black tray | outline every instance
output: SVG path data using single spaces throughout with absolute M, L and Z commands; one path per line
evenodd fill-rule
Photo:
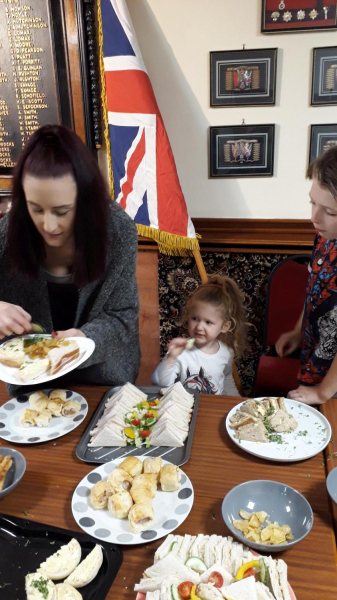
M 26 598 L 25 589 L 25 574 L 36 572 L 42 562 L 59 549 L 63 545 L 68 543 L 73 537 L 77 539 L 82 549 L 82 560 L 87 556 L 97 543 L 92 537 L 58 528 L 3 514 L 0 514 L 0 600 L 22 600 Z M 99 542 L 103 550 L 103 563 L 97 576 L 91 583 L 79 590 L 85 600 L 104 600 L 123 561 L 122 551 L 117 545 Z M 61 583 L 57 580 L 54 584 Z
M 129 456 L 140 456 L 145 454 L 149 457 L 155 457 L 162 456 L 166 460 L 178 466 L 185 464 L 189 459 L 197 416 L 198 407 L 200 399 L 200 395 L 198 391 L 190 389 L 186 390 L 194 396 L 194 403 L 192 417 L 190 423 L 189 433 L 183 447 L 171 448 L 164 446 L 151 446 L 148 450 L 145 446 L 140 448 L 130 445 L 123 447 L 87 447 L 91 437 L 90 433 L 95 427 L 98 420 L 104 411 L 107 400 L 112 394 L 120 388 L 120 387 L 113 387 L 107 391 L 87 427 L 76 449 L 76 454 L 79 459 L 86 462 L 100 464 L 122 457 L 127 454 Z M 136 386 L 142 391 L 148 395 L 149 399 L 158 397 L 161 388 L 157 386 L 148 386 L 148 387 Z

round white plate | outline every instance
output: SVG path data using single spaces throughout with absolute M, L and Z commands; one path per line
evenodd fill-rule
M 86 361 L 92 354 L 95 348 L 95 342 L 89 338 L 79 337 L 70 337 L 65 339 L 69 341 L 76 341 L 80 350 L 78 358 L 66 365 L 55 375 L 50 375 L 44 374 L 27 382 L 23 383 L 15 376 L 18 371 L 18 368 L 10 367 L 0 363 L 0 380 L 12 384 L 19 386 L 35 385 L 44 383 L 60 377 L 70 372 Z M 27 362 L 33 362 L 28 357 L 27 358 Z M 28 338 L 34 337 L 31 335 L 23 337 Z
M 31 444 L 49 441 L 65 435 L 77 427 L 83 421 L 87 414 L 88 410 L 88 404 L 84 397 L 73 391 L 66 390 L 67 400 L 77 400 L 82 404 L 79 413 L 74 417 L 52 417 L 50 424 L 46 427 L 38 427 L 36 426 L 25 428 L 20 425 L 20 415 L 25 409 L 30 408 L 29 401 L 29 394 L 24 394 L 12 399 L 0 407 L 0 438 L 4 439 L 7 441 L 22 444 Z M 48 395 L 52 388 L 42 390 Z
M 91 471 L 78 485 L 72 497 L 72 510 L 73 516 L 79 526 L 88 534 L 96 538 L 107 542 L 128 545 L 141 544 L 161 538 L 175 530 L 187 517 L 192 507 L 194 499 L 194 491 L 191 481 L 182 470 L 181 477 L 181 485 L 179 490 L 172 492 L 164 492 L 158 489 L 154 499 L 155 525 L 153 529 L 137 534 L 133 533 L 130 528 L 128 519 L 117 519 L 106 509 L 99 510 L 92 507 L 89 500 L 91 489 L 99 480 L 106 480 L 111 471 L 122 463 L 124 456 L 112 462 L 106 463 Z M 144 460 L 147 456 L 138 456 L 139 460 Z M 163 459 L 163 466 L 171 464 Z
M 331 435 L 331 427 L 327 419 L 316 409 L 309 405 L 285 398 L 285 403 L 287 410 L 298 422 L 298 427 L 294 432 L 280 434 L 284 443 L 269 442 L 265 443 L 261 442 L 240 441 L 235 438 L 236 430 L 229 426 L 229 419 L 233 416 L 243 403 L 236 405 L 228 414 L 226 420 L 226 427 L 228 434 L 235 444 L 250 454 L 273 461 L 284 462 L 289 462 L 305 460 L 310 458 L 323 451 L 330 441 Z M 256 400 L 262 400 L 265 398 L 256 398 Z

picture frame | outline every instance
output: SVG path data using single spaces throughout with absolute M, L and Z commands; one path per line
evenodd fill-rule
M 326 124 L 316 125 L 318 124 L 311 125 L 310 141 L 309 160 L 309 164 L 327 150 L 331 147 L 337 146 L 337 123 L 333 124 Z
M 323 2 L 323 0 L 262 0 L 261 31 L 263 33 L 295 32 L 300 31 L 330 30 L 337 28 L 337 7 L 336 0 L 329 0 L 329 2 Z
M 273 176 L 274 152 L 275 124 L 268 124 L 266 125 L 238 125 L 210 127 L 210 163 L 209 174 L 210 178 L 225 177 L 254 177 Z
M 226 106 L 246 106 L 275 105 L 276 90 L 277 48 L 267 48 L 265 49 L 219 51 L 210 53 L 210 103 L 211 107 Z
M 313 48 L 313 55 L 312 80 L 311 101 L 311 106 L 328 105 L 337 105 L 337 46 L 333 46 L 329 47 Z

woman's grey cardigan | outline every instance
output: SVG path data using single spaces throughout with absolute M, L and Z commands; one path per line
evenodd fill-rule
M 138 317 L 139 313 L 139 304 L 136 277 L 137 243 L 137 231 L 133 222 L 114 200 L 109 207 L 108 227 L 109 245 L 105 272 L 101 279 L 79 290 L 79 298 L 74 327 L 83 331 L 87 336 L 95 341 L 96 346 L 93 355 L 82 365 L 67 377 L 68 381 L 88 383 L 99 385 L 121 385 L 128 381 L 134 382 L 138 374 L 140 359 Z M 0 300 L 21 306 L 32 316 L 32 322 L 41 324 L 47 332 L 52 332 L 53 328 L 46 277 L 42 267 L 36 280 L 28 280 L 12 272 L 7 246 L 8 215 L 0 220 Z M 17 391 L 16 386 L 7 386 L 11 394 Z M 90 235 L 96 235 L 93 230 Z

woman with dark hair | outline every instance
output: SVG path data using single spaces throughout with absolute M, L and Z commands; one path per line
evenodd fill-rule
M 136 280 L 137 232 L 134 223 L 116 202 L 112 202 L 95 158 L 74 132 L 60 125 L 46 125 L 34 132 L 23 149 L 14 170 L 13 179 L 12 207 L 8 215 L 0 221 L 0 338 L 31 331 L 31 322 L 38 323 L 58 337 L 83 336 L 92 338 L 96 345 L 93 355 L 72 374 L 71 380 L 86 383 L 117 385 L 136 380 L 140 359 L 138 321 L 139 306 Z

